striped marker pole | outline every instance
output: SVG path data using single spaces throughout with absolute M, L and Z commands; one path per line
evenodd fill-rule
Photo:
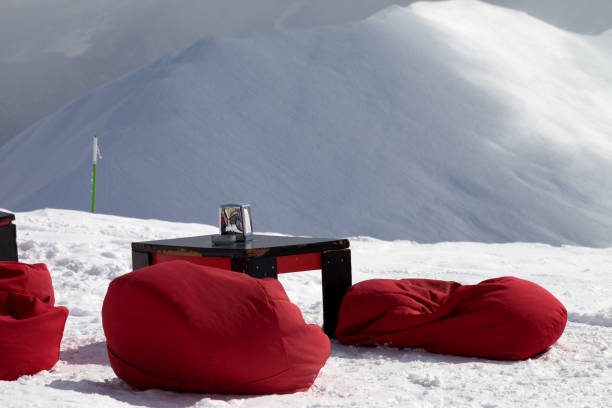
M 96 184 L 96 172 L 97 162 L 98 158 L 102 158 L 99 150 L 98 143 L 97 135 L 93 135 L 93 158 L 92 181 L 92 201 L 91 212 L 94 213 L 95 211 Z

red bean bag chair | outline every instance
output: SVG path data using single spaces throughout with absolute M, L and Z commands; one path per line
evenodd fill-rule
M 35 296 L 45 303 L 53 305 L 55 300 L 52 282 L 50 274 L 45 264 L 27 264 L 18 262 L 2 261 L 0 264 L 0 291 L 10 291 Z
M 102 316 L 110 363 L 117 376 L 138 389 L 159 388 L 173 390 L 212 393 L 253 394 L 288 393 L 308 390 L 330 354 L 330 341 L 318 326 L 306 324 L 298 308 L 290 302 L 279 282 L 274 279 L 256 279 L 243 274 L 182 261 L 172 261 L 140 269 L 117 278 L 110 283 L 103 305 Z
M 518 360 L 531 357 L 547 349 L 562 335 L 567 319 L 566 309 L 553 295 L 535 283 L 512 277 L 502 277 L 484 281 L 476 285 L 464 285 L 454 282 L 420 279 L 387 280 L 379 279 L 364 281 L 352 286 L 345 295 L 339 313 L 336 335 L 343 343 L 354 345 L 381 345 L 422 348 L 430 352 L 504 360 Z
M 59 358 L 60 345 L 66 320 L 68 315 L 68 310 L 64 307 L 55 307 L 53 289 L 49 272 L 44 264 L 29 265 L 16 262 L 0 262 L 0 380 L 13 380 L 23 375 L 31 375 L 43 370 L 47 370 L 53 367 Z

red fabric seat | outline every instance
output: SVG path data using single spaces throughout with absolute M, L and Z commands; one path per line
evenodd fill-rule
M 26 294 L 37 297 L 43 302 L 53 305 L 55 301 L 52 282 L 50 274 L 45 264 L 27 264 L 18 262 L 4 261 L 0 263 L 0 290 Z
M 64 307 L 55 307 L 53 288 L 50 274 L 44 264 L 31 265 L 15 262 L 0 262 L 0 380 L 13 380 L 23 375 L 29 375 L 52 368 L 59 359 L 60 345 L 66 320 L 68 315 L 68 310 Z
M 118 377 L 139 389 L 158 388 L 195 392 L 249 394 L 288 393 L 308 390 L 329 356 L 331 342 L 317 325 L 306 325 L 298 308 L 289 301 L 281 284 L 276 279 L 254 279 L 247 275 L 181 261 L 173 261 L 140 269 L 117 278 L 110 284 L 102 310 L 103 323 L 111 365 Z
M 566 309 L 553 295 L 535 283 L 512 277 L 502 277 L 484 281 L 476 285 L 464 285 L 454 282 L 420 279 L 387 280 L 379 279 L 364 281 L 352 286 L 344 297 L 339 314 L 336 336 L 344 343 L 354 345 L 381 345 L 422 348 L 431 352 L 505 360 L 517 360 L 531 357 L 543 351 L 556 342 L 563 332 L 567 319 Z

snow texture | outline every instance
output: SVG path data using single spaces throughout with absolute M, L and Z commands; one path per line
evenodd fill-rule
M 612 139 L 612 58 L 608 32 L 598 38 L 567 32 L 517 11 L 468 0 L 414 4 L 409 7 L 393 7 L 357 23 L 303 30 L 282 29 L 236 38 L 207 38 L 99 89 L 44 120 L 0 148 L 0 173 L 12 176 L 0 178 L 3 206 L 17 210 L 51 207 L 87 210 L 90 205 L 91 137 L 97 133 L 104 158 L 98 166 L 97 208 L 100 212 L 135 217 L 215 223 L 218 203 L 247 201 L 253 205 L 255 229 L 297 234 L 367 235 L 387 239 L 411 239 L 419 242 L 458 241 L 501 242 L 525 241 L 603 246 L 612 245 Z
M 612 386 L 612 250 L 570 246 L 556 247 L 543 244 L 518 243 L 508 244 L 458 243 L 419 244 L 408 241 L 385 241 L 364 237 L 351 238 L 353 282 L 374 278 L 425 278 L 451 280 L 470 285 L 495 276 L 511 275 L 533 281 L 546 288 L 565 305 L 570 315 L 565 334 L 540 358 L 516 362 L 501 362 L 428 353 L 422 350 L 354 347 L 332 341 L 331 356 L 310 391 L 290 395 L 242 396 L 178 393 L 155 390 L 141 392 L 133 389 L 115 376 L 108 362 L 101 323 L 101 306 L 109 281 L 131 269 L 130 242 L 214 233 L 217 227 L 91 214 L 74 211 L 49 209 L 17 214 L 18 242 L 21 260 L 29 263 L 46 262 L 52 275 L 58 304 L 67 306 L 70 311 L 58 364 L 51 370 L 10 382 L 0 382 L 0 406 L 5 407 L 201 407 L 448 407 L 610 407 Z M 280 279 L 290 297 L 300 308 L 309 323 L 322 324 L 321 280 L 319 271 L 281 275 Z

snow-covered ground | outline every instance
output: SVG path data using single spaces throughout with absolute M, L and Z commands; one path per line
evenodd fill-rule
M 561 339 L 541 358 L 517 362 L 500 362 L 432 354 L 421 350 L 348 347 L 333 340 L 331 355 L 311 389 L 303 393 L 254 397 L 173 393 L 159 390 L 136 391 L 114 376 L 107 360 L 100 314 L 102 302 L 109 282 L 131 268 L 130 242 L 134 241 L 197 235 L 217 232 L 212 226 L 126 218 L 62 210 L 47 209 L 17 214 L 18 242 L 21 260 L 29 263 L 46 262 L 52 274 L 58 304 L 67 306 L 70 310 L 59 362 L 51 371 L 21 378 L 14 382 L 0 382 L 0 407 L 182 407 L 390 407 L 610 407 L 612 400 L 612 248 L 604 249 L 524 243 L 504 244 L 458 243 L 421 244 L 405 241 L 384 241 L 363 237 L 351 238 L 352 259 L 354 282 L 372 278 L 399 278 L 416 277 L 451 280 L 469 285 L 495 276 L 511 275 L 531 280 L 545 287 L 564 303 L 569 313 L 568 325 Z M 320 275 L 314 271 L 284 275 L 280 278 L 290 298 L 299 306 L 308 322 L 322 323 Z

